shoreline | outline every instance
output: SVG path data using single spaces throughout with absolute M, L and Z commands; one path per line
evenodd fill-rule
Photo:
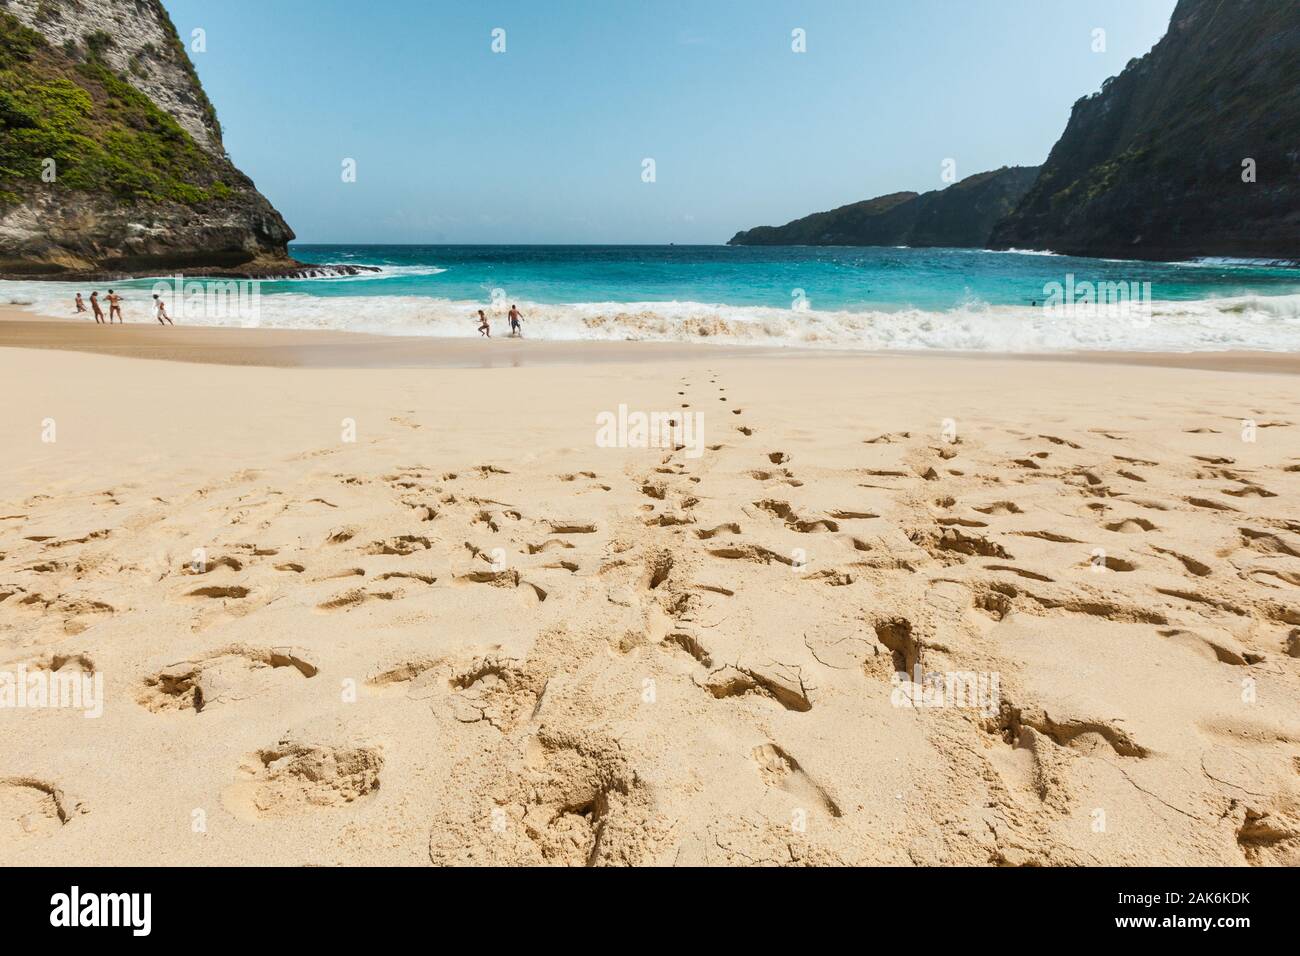
M 92 320 L 43 318 L 11 306 L 0 308 L 0 348 L 55 350 L 198 364 L 290 368 L 446 368 L 539 366 L 728 359 L 778 359 L 822 357 L 895 359 L 954 358 L 974 360 L 1056 362 L 1191 369 L 1254 374 L 1300 374 L 1300 354 L 1268 351 L 1178 352 L 1092 351 L 1018 353 L 932 350 L 885 351 L 724 345 L 642 341 L 583 341 L 498 337 L 490 341 L 467 337 L 386 336 L 360 332 L 271 328 L 160 327 L 153 323 L 135 322 L 100 330 Z

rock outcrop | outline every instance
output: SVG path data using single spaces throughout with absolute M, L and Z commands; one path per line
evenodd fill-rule
M 999 170 L 972 175 L 944 189 L 925 193 L 897 192 L 804 217 L 778 227 L 762 226 L 735 234 L 729 245 L 901 245 L 917 247 L 985 247 L 995 224 L 1008 214 L 1035 181 L 1037 167 L 1004 167 Z
M 226 156 L 215 112 L 160 0 L 0 0 L 0 275 L 13 277 L 76 278 L 106 274 L 154 274 L 173 271 L 259 277 L 296 274 L 301 267 L 288 256 L 287 244 L 295 235 L 280 215 Z
M 1144 57 L 1132 60 L 1121 74 L 1106 81 L 1100 92 L 1076 101 L 1067 127 L 1048 158 L 1037 181 L 1011 216 L 994 230 L 993 248 L 1033 248 L 1096 257 L 1177 260 L 1200 256 L 1218 256 L 1300 260 L 1300 3 L 1286 0 L 1179 0 L 1166 35 Z

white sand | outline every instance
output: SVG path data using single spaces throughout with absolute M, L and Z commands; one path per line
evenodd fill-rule
M 827 863 L 920 864 L 1239 864 L 1300 862 L 1300 397 L 1294 376 L 1076 363 L 918 357 L 739 357 L 707 351 L 662 360 L 496 369 L 324 369 L 233 367 L 0 348 L 0 668 L 102 674 L 103 716 L 90 720 L 71 708 L 0 708 L 0 829 L 9 862 L 30 864 Z M 595 416 L 623 404 L 635 411 L 703 412 L 705 451 L 597 447 Z M 918 663 L 923 672 L 997 677 L 997 698 L 914 707 L 890 675 Z M 1243 441 L 1241 419 L 1256 421 L 1255 442 Z

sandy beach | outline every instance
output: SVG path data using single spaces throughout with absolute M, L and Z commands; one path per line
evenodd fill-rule
M 89 325 L 5 315 L 1 321 L 0 673 L 103 689 L 83 706 L 0 707 L 0 829 L 13 864 L 699 864 L 1236 865 L 1300 863 L 1300 361 L 1280 353 L 1026 357 L 819 353 L 678 345 L 389 339 L 333 333 Z M 681 447 L 638 447 L 638 412 L 692 424 Z

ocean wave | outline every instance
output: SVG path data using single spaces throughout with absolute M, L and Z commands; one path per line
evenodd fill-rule
M 569 341 L 647 341 L 825 349 L 1044 352 L 1086 350 L 1183 351 L 1259 350 L 1300 351 L 1300 294 L 1273 296 L 1255 295 L 1186 301 L 1155 301 L 1148 315 L 1106 315 L 1080 310 L 1075 314 L 1057 314 L 1040 307 L 989 305 L 973 297 L 951 310 L 823 310 L 719 305 L 688 301 L 549 304 L 521 301 L 525 337 Z M 476 337 L 477 310 L 485 307 L 499 335 L 506 331 L 505 305 L 486 308 L 482 302 L 413 296 L 321 296 L 291 292 L 260 295 L 244 314 L 208 314 L 177 300 L 168 303 L 177 324 L 338 330 L 387 335 Z M 5 283 L 0 299 L 44 315 L 67 317 L 71 312 L 66 285 L 34 283 Z M 146 290 L 127 292 L 127 315 L 133 321 L 147 320 L 150 314 Z
M 403 277 L 425 277 L 437 275 L 447 272 L 447 268 L 424 265 L 402 266 L 367 263 L 350 262 L 349 265 L 372 267 L 380 271 L 359 273 L 354 275 L 322 276 L 315 277 L 309 276 L 287 278 L 275 281 L 327 281 L 331 283 L 371 281 Z
M 1011 254 L 1029 256 L 1043 256 L 1058 257 L 1063 254 L 1048 250 L 1035 250 L 1027 249 L 1010 248 L 1001 250 L 987 249 L 976 250 L 983 253 L 998 254 Z
M 1200 257 L 1199 257 L 1189 260 L 1172 262 L 1171 265 L 1194 267 L 1262 268 L 1291 268 L 1297 265 L 1296 260 L 1269 258 Z

